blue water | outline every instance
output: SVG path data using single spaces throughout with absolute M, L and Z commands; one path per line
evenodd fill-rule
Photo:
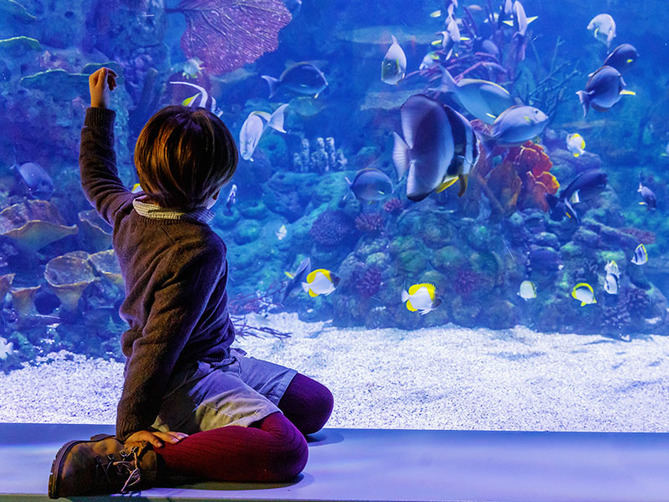
M 515 28 L 496 21 L 502 2 L 460 2 L 451 15 L 463 38 L 458 42 L 439 43 L 448 21 L 444 2 L 346 2 L 257 0 L 240 12 L 224 2 L 201 2 L 202 8 L 221 3 L 236 23 L 220 27 L 212 44 L 184 43 L 190 34 L 205 34 L 215 16 L 207 11 L 184 13 L 176 1 L 155 0 L 134 8 L 121 1 L 54 2 L 21 0 L 0 6 L 0 188 L 0 291 L 4 296 L 0 328 L 0 367 L 6 372 L 40 356 L 60 349 L 122 361 L 118 337 L 126 326 L 117 314 L 124 292 L 111 247 L 108 228 L 96 220 L 79 186 L 78 140 L 88 99 L 87 76 L 102 65 L 113 67 L 122 78 L 111 102 L 117 113 L 116 136 L 119 176 L 130 190 L 138 180 L 132 161 L 133 146 L 144 122 L 159 108 L 197 96 L 190 104 L 199 104 L 203 95 L 193 87 L 170 84 L 176 80 L 200 86 L 209 94 L 204 106 L 216 112 L 239 140 L 243 124 L 255 112 L 273 113 L 285 103 L 284 132 L 266 126 L 250 160 L 241 160 L 231 184 L 223 189 L 212 226 L 228 245 L 230 310 L 239 324 L 247 313 L 297 312 L 302 321 L 330 321 L 335 326 L 386 327 L 406 330 L 447 325 L 500 329 L 523 325 L 540 332 L 588 333 L 623 342 L 649 334 L 667 334 L 667 298 L 669 294 L 668 149 L 669 80 L 666 11 L 662 2 L 523 2 L 526 17 L 538 17 L 527 26 L 523 59 Z M 406 180 L 400 180 L 393 159 L 394 131 L 407 140 L 400 106 L 415 93 L 460 112 L 469 124 L 475 117 L 454 94 L 429 90 L 439 86 L 439 68 L 418 69 L 430 50 L 457 76 L 489 80 L 506 88 L 515 104 L 536 107 L 548 115 L 546 126 L 522 143 L 481 153 L 479 162 L 471 166 L 467 191 L 458 198 L 458 183 L 438 194 L 434 186 L 421 201 L 409 200 Z M 632 43 L 639 56 L 623 73 L 626 94 L 607 111 L 590 110 L 585 118 L 577 94 L 615 46 Z M 572 205 L 578 217 L 552 218 L 545 194 L 565 189 L 579 174 L 596 168 L 606 173 L 606 184 Z M 348 187 L 364 167 L 390 179 L 392 189 L 370 203 Z M 323 270 L 333 285 L 313 298 L 302 289 L 317 276 L 302 279 L 285 299 L 289 277 L 307 257 L 313 271 Z M 297 62 L 308 62 L 312 77 L 321 72 L 327 85 L 312 89 L 303 74 L 272 97 L 264 75 L 289 80 Z M 382 63 L 395 35 L 407 62 L 397 83 L 382 82 Z M 616 35 L 609 48 L 585 27 L 599 13 L 609 13 L 616 22 Z M 581 134 L 586 152 L 577 157 L 568 148 L 566 136 Z M 644 205 L 639 182 L 654 194 L 657 206 Z M 501 54 L 482 54 L 485 39 L 495 40 Z M 83 285 L 64 294 L 54 283 Z M 236 202 L 225 205 L 232 184 L 237 186 Z M 614 260 L 619 270 L 613 279 L 605 266 Z M 272 7 L 272 16 L 253 9 L 255 5 Z M 408 176 L 424 177 L 417 166 Z M 485 132 L 474 124 L 481 144 Z M 635 250 L 643 259 L 634 263 Z

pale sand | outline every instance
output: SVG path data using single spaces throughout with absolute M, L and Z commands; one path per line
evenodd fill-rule
M 294 332 L 292 337 L 284 340 L 244 337 L 235 342 L 251 355 L 289 366 L 328 385 L 335 397 L 335 408 L 327 427 L 368 428 L 504 430 L 605 431 L 668 432 L 669 423 L 669 337 L 651 336 L 627 343 L 596 336 L 536 333 L 522 326 L 509 330 L 466 329 L 453 326 L 409 331 L 390 329 L 344 329 L 331 327 L 326 323 L 303 323 L 293 314 L 276 314 L 264 319 L 249 319 L 250 324 L 270 323 L 277 329 Z M 121 391 L 123 364 L 99 360 L 59 353 L 51 355 L 52 361 L 0 375 L 0 422 L 114 423 L 116 402 Z

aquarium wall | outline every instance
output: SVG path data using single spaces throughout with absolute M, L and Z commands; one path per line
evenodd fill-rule
M 0 368 L 7 375 L 65 353 L 73 361 L 92 359 L 123 363 L 119 336 L 127 328 L 118 311 L 127 291 L 112 246 L 112 228 L 96 214 L 81 190 L 78 162 L 79 137 L 89 99 L 88 76 L 103 65 L 116 71 L 119 86 L 112 94 L 118 172 L 129 191 L 142 192 L 132 158 L 135 141 L 145 122 L 160 108 L 173 104 L 206 108 L 223 119 L 238 141 L 241 159 L 233 180 L 223 188 L 210 225 L 227 245 L 229 310 L 237 327 L 239 343 L 272 360 L 322 377 L 334 355 L 346 345 L 350 353 L 410 355 L 413 346 L 457 355 L 453 360 L 411 361 L 449 380 L 465 367 L 488 377 L 468 383 L 467 392 L 487 400 L 491 381 L 502 379 L 500 394 L 515 386 L 486 365 L 473 369 L 472 356 L 493 353 L 512 372 L 541 366 L 566 375 L 577 395 L 590 385 L 575 375 L 580 350 L 591 371 L 618 370 L 638 393 L 625 405 L 643 415 L 657 399 L 667 400 L 669 260 L 668 184 L 669 180 L 669 82 L 666 8 L 661 1 L 506 1 L 250 0 L 246 1 L 0 0 Z M 358 402 L 384 390 L 385 378 L 373 379 L 375 368 L 403 375 L 406 395 L 395 395 L 383 408 L 390 418 L 405 403 L 439 385 L 399 355 L 382 363 L 355 359 L 359 379 L 368 382 L 364 395 L 342 368 L 326 375 L 338 398 Z M 488 428 L 473 411 L 453 426 L 419 405 L 411 412 L 423 416 L 422 426 Z M 352 412 L 338 417 L 338 425 L 411 427 L 411 423 L 362 418 Z M 574 403 L 566 401 L 552 412 L 557 424 Z M 664 414 L 653 419 L 652 430 L 667 430 Z M 564 341 L 570 345 L 563 360 L 552 352 Z M 312 351 L 297 361 L 286 348 Z M 526 404 L 519 395 L 517 418 Z M 607 430 L 606 420 L 592 427 Z M 625 365 L 614 358 L 623 351 Z

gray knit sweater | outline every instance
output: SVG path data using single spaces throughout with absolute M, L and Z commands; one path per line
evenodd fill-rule
M 219 361 L 229 356 L 229 349 L 236 333 L 228 315 L 226 286 L 228 273 L 225 242 L 206 224 L 211 216 L 205 209 L 191 213 L 184 213 L 155 210 L 137 200 L 139 194 L 133 194 L 124 187 L 117 174 L 113 130 L 115 111 L 89 107 L 82 130 L 79 161 L 82 186 L 86 197 L 104 219 L 113 226 L 113 244 L 125 282 L 125 299 L 118 312 L 129 326 L 120 339 L 126 359 L 123 390 L 117 409 L 116 436 L 122 441 L 136 431 L 149 429 L 156 418 L 171 375 L 176 371 L 196 361 Z

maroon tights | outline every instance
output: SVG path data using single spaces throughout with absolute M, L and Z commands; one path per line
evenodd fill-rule
M 218 481 L 267 482 L 277 482 L 290 480 L 300 473 L 306 464 L 308 456 L 307 444 L 304 435 L 319 431 L 329 418 L 333 407 L 333 396 L 326 387 L 310 378 L 298 373 L 290 383 L 278 405 L 282 413 L 274 413 L 248 427 L 230 426 L 195 433 L 175 444 L 164 443 L 163 447 L 156 449 L 160 459 L 161 467 L 171 473 Z

